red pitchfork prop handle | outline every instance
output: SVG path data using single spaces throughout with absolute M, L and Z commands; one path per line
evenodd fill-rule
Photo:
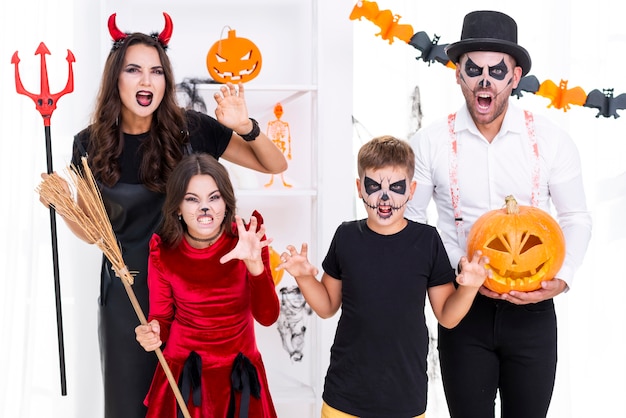
M 51 54 L 43 41 L 36 50 L 35 55 L 40 55 L 41 69 L 40 73 L 41 83 L 40 95 L 34 94 L 27 91 L 21 81 L 18 68 L 20 60 L 17 51 L 12 55 L 11 63 L 15 65 L 15 80 L 17 93 L 30 97 L 34 102 L 43 119 L 45 133 L 47 164 L 47 173 L 53 173 L 50 125 L 50 119 L 60 97 L 73 91 L 73 72 L 72 63 L 76 61 L 73 54 L 68 48 L 68 54 L 66 58 L 69 68 L 69 74 L 67 84 L 61 92 L 54 94 L 50 93 L 45 55 Z M 61 379 L 61 391 L 63 396 L 67 395 L 63 333 L 58 256 L 56 220 L 54 208 L 50 207 L 50 218 L 52 245 L 53 266 L 56 308 L 58 344 Z

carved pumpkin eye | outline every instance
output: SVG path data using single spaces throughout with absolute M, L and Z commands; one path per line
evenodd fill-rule
M 510 252 L 511 248 L 515 248 L 515 245 L 511 245 L 506 239 L 503 240 L 499 235 L 485 245 L 486 247 L 491 249 L 495 251 L 506 252 Z M 522 254 L 528 251 L 534 247 L 542 244 L 541 238 L 535 235 L 529 234 L 527 236 L 522 238 L 523 245 L 520 249 L 519 254 Z
M 522 254 L 530 250 L 530 249 L 543 243 L 540 237 L 536 236 L 537 235 L 528 234 L 528 238 L 525 241 L 525 243 L 520 250 L 520 254 Z
M 547 213 L 540 209 L 527 206 L 518 206 L 513 197 L 507 198 L 506 208 L 487 212 L 475 222 L 468 237 L 468 256 L 479 250 L 491 260 L 487 266 L 492 272 L 492 277 L 485 280 L 485 287 L 499 293 L 505 293 L 511 290 L 532 291 L 541 287 L 541 281 L 551 280 L 561 267 L 565 254 L 565 241 L 558 223 Z

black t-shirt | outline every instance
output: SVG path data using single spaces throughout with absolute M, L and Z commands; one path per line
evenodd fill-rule
M 399 233 L 387 236 L 378 234 L 369 229 L 364 219 L 342 223 L 336 231 L 322 266 L 327 274 L 342 281 L 342 301 L 341 314 L 331 352 L 330 365 L 326 376 L 323 398 L 326 403 L 343 412 L 365 418 L 404 418 L 416 416 L 425 412 L 427 396 L 427 372 L 428 334 L 424 311 L 427 288 L 451 282 L 455 276 L 439 234 L 434 227 L 412 221 Z
M 187 126 L 180 129 L 186 129 L 189 133 L 189 139 L 192 152 L 204 152 L 218 158 L 222 155 L 228 145 L 232 135 L 232 130 L 219 123 L 215 118 L 193 110 L 186 110 Z M 121 183 L 136 184 L 140 183 L 138 170 L 141 162 L 141 156 L 139 149 L 142 140 L 147 138 L 148 132 L 139 135 L 124 134 L 124 149 L 120 157 L 121 176 L 119 182 Z M 80 158 L 88 148 L 90 137 L 90 129 L 86 128 L 77 135 L 75 139 L 72 163 L 80 168 Z M 77 140 L 83 149 L 77 148 Z

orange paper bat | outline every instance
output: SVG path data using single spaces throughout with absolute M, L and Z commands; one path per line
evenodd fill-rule
M 581 106 L 585 104 L 587 96 L 584 90 L 580 87 L 575 87 L 571 89 L 567 89 L 568 80 L 561 80 L 558 87 L 552 80 L 546 80 L 540 84 L 539 88 L 535 94 L 544 97 L 551 99 L 551 101 L 547 108 L 552 107 L 559 109 L 563 109 L 565 112 L 570 109 L 570 104 Z
M 408 24 L 399 24 L 400 15 L 394 14 L 388 9 L 380 11 L 376 2 L 364 0 L 359 0 L 355 5 L 350 15 L 351 20 L 364 18 L 372 22 L 380 28 L 380 32 L 375 35 L 378 36 L 392 44 L 396 38 L 408 43 L 414 34 L 412 26 Z

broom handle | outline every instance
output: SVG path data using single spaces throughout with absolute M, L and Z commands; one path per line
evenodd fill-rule
M 164 370 L 171 387 L 174 392 L 175 396 L 185 418 L 191 418 L 185 402 L 178 386 L 166 361 L 160 348 L 157 348 L 155 351 L 160 363 Z M 147 321 L 131 286 L 126 279 L 127 278 L 121 278 L 132 305 L 142 325 L 147 325 Z

